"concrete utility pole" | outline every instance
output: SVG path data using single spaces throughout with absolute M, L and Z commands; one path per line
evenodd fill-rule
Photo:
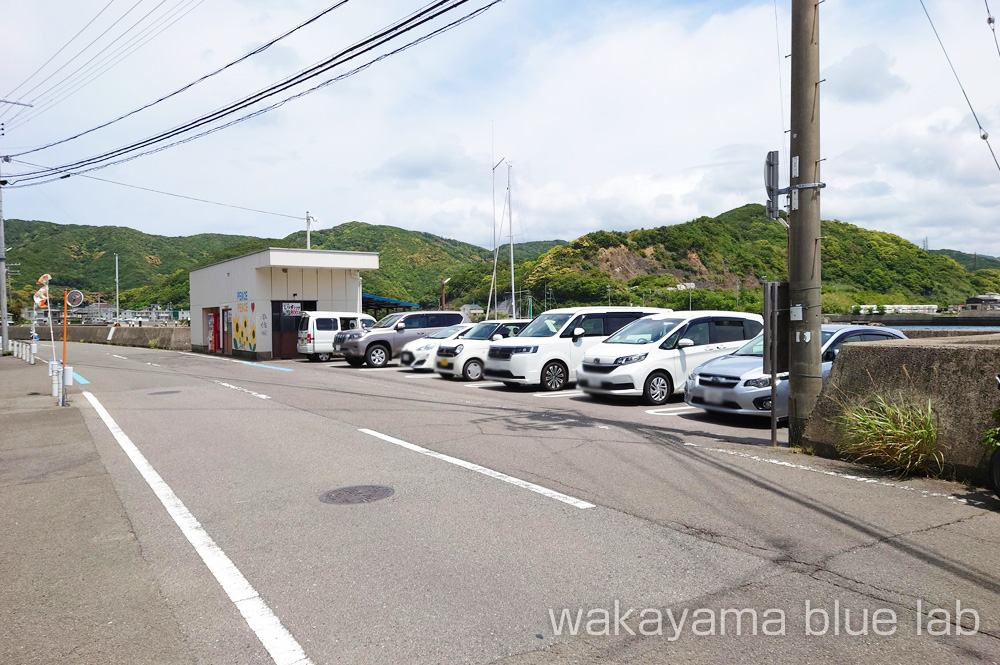
M 0 174 L 0 277 L 3 281 L 4 288 L 0 290 L 0 319 L 2 319 L 2 323 L 0 323 L 0 335 L 2 335 L 2 344 L 0 344 L 0 354 L 6 353 L 10 349 L 9 340 L 9 334 L 7 317 L 8 313 L 7 293 L 6 286 L 7 279 L 6 250 L 4 228 L 5 227 L 2 208 L 2 185 L 6 183 L 2 179 L 2 174 Z M 0 156 L 0 163 L 4 162 L 4 158 Z
M 790 198 L 788 260 L 790 320 L 789 326 L 790 368 L 789 403 L 789 442 L 793 445 L 801 444 L 807 420 L 822 389 L 821 362 L 821 314 L 820 203 L 820 158 L 819 4 L 814 0 L 792 0 L 791 26 L 792 34 L 790 141 Z

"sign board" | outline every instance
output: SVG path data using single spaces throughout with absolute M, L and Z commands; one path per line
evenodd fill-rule
M 301 303 L 284 302 L 282 305 L 282 314 L 285 316 L 301 316 Z

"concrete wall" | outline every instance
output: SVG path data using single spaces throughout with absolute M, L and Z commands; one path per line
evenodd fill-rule
M 983 431 L 993 426 L 991 412 L 1000 406 L 1000 391 L 994 378 L 1000 371 L 1000 334 L 919 339 L 844 345 L 806 427 L 804 446 L 817 454 L 837 457 L 835 446 L 842 436 L 834 421 L 842 412 L 842 402 L 859 402 L 876 393 L 897 401 L 901 398 L 917 406 L 925 406 L 930 399 L 938 428 L 938 445 L 943 449 L 945 461 L 954 468 L 956 479 L 985 483 L 987 456 L 986 450 L 980 443 Z
M 169 327 L 145 326 L 141 327 L 116 327 L 109 342 L 108 337 L 111 327 L 105 326 L 69 325 L 67 329 L 66 341 L 105 344 L 121 346 L 150 348 L 150 342 L 155 340 L 156 348 L 191 351 L 191 331 L 187 326 Z M 36 331 L 39 338 L 39 352 L 44 358 L 47 344 L 52 344 L 48 326 L 37 326 Z M 10 326 L 10 339 L 19 340 L 26 340 L 30 338 L 30 326 Z M 54 336 L 57 347 L 57 356 L 61 356 L 61 344 L 63 340 L 63 329 L 59 326 L 55 326 Z

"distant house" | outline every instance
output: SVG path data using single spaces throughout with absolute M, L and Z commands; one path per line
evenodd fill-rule
M 991 310 L 1000 309 L 1000 294 L 991 292 L 968 298 L 966 302 L 967 309 L 974 310 Z
M 470 320 L 483 315 L 484 311 L 482 307 L 476 304 L 466 304 L 460 307 L 460 311 Z

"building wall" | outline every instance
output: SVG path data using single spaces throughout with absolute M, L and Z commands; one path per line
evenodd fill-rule
M 377 261 L 363 255 L 357 260 L 346 251 L 341 258 L 346 268 L 282 267 L 270 266 L 269 250 L 192 271 L 190 275 L 191 309 L 191 343 L 194 350 L 208 350 L 208 337 L 205 310 L 218 307 L 221 313 L 227 309 L 231 311 L 232 323 L 223 329 L 232 340 L 234 353 L 253 357 L 270 358 L 272 351 L 271 301 L 285 302 L 316 301 L 318 310 L 361 311 L 361 281 L 359 269 L 352 267 L 355 263 L 362 268 L 377 267 Z M 309 252 L 282 254 L 284 262 L 307 263 L 310 257 Z

